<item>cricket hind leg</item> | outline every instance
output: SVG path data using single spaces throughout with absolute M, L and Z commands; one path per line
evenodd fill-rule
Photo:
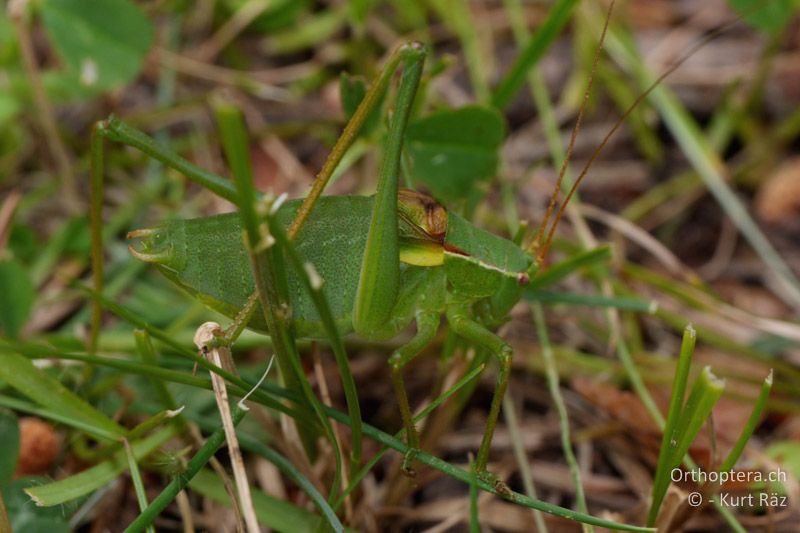
M 419 311 L 416 315 L 417 332 L 409 342 L 395 350 L 389 360 L 391 375 L 406 435 L 406 441 L 409 449 L 404 458 L 402 469 L 405 474 L 412 477 L 416 474 L 412 467 L 413 461 L 420 447 L 419 434 L 413 419 L 413 415 L 408 398 L 402 373 L 405 366 L 420 354 L 423 349 L 432 341 L 436 334 L 439 323 L 439 313 L 427 311 Z
M 475 469 L 481 477 L 495 485 L 499 492 L 503 492 L 504 484 L 497 482 L 487 471 L 487 467 L 493 434 L 497 423 L 504 396 L 507 388 L 512 362 L 512 349 L 504 340 L 470 317 L 468 313 L 468 306 L 464 304 L 449 304 L 446 311 L 447 320 L 453 332 L 473 343 L 488 350 L 498 360 L 499 370 L 484 433 L 475 463 Z

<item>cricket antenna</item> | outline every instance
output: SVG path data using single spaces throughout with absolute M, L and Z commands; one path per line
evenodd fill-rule
M 641 93 L 619 118 L 592 153 L 561 204 L 549 229 L 545 232 L 546 227 L 550 219 L 569 163 L 593 82 L 596 68 L 606 35 L 614 2 L 612 1 L 609 8 L 592 67 L 589 83 L 574 126 L 566 154 L 561 166 L 556 184 L 554 188 L 546 214 L 530 246 L 531 251 L 536 251 L 535 264 L 541 264 L 546 256 L 558 225 L 570 200 L 593 164 L 612 137 L 640 103 L 652 93 L 661 83 L 665 78 L 671 74 L 690 58 L 697 50 L 716 38 L 741 20 L 741 15 L 737 17 L 707 34 L 692 46 Z
M 537 250 L 536 263 L 540 263 L 546 255 L 550 241 L 551 233 L 545 233 L 546 228 L 553 213 L 559 194 L 574 148 L 576 140 L 589 99 L 607 30 L 609 25 L 614 5 L 614 0 L 612 0 L 607 11 L 602 32 L 594 56 L 588 83 L 579 109 L 575 124 L 572 129 L 569 143 L 557 177 L 544 218 L 539 226 L 530 246 L 531 251 Z M 568 200 L 564 201 L 556 216 L 554 227 L 556 227 L 561 216 L 562 211 Z M 566 198 L 570 198 L 580 180 L 573 185 Z M 546 241 L 542 241 L 546 234 L 548 237 Z

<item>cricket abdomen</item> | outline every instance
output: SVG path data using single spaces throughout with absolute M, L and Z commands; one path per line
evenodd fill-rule
M 303 257 L 312 264 L 323 280 L 323 289 L 332 313 L 341 332 L 346 334 L 353 330 L 352 319 L 355 299 L 370 220 L 373 201 L 372 197 L 352 196 L 333 196 L 321 198 L 295 239 L 295 245 Z M 290 269 L 288 273 L 288 284 L 294 321 L 297 334 L 304 337 L 321 337 L 325 336 L 316 308 L 294 271 Z M 278 212 L 278 219 L 286 226 L 290 225 L 300 201 L 290 202 Z
M 255 288 L 249 256 L 244 246 L 239 214 L 231 213 L 204 218 L 170 221 L 158 228 L 137 232 L 143 239 L 133 252 L 144 260 L 155 263 L 166 276 L 206 305 L 230 317 L 234 316 L 245 304 Z M 342 333 L 352 332 L 352 311 L 371 213 L 372 198 L 357 196 L 322 197 L 294 241 L 298 250 L 307 261 L 311 262 L 324 281 L 323 287 L 333 314 Z M 319 316 L 297 275 L 286 260 L 292 320 L 297 334 L 303 337 L 323 337 L 324 333 Z M 299 200 L 286 202 L 275 215 L 284 226 L 288 226 L 300 204 Z M 249 326 L 254 329 L 267 331 L 262 312 L 257 309 Z

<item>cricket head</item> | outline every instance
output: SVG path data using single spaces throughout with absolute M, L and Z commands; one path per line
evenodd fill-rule
M 417 191 L 401 188 L 398 192 L 398 213 L 400 245 L 400 260 L 404 263 L 419 266 L 438 266 L 443 264 L 444 260 L 445 238 L 448 225 L 448 214 L 446 209 L 433 198 Z
M 401 244 L 400 257 L 404 263 L 420 266 L 437 266 L 452 262 L 461 265 L 475 275 L 488 271 L 500 274 L 501 278 L 511 279 L 521 285 L 527 284 L 530 276 L 524 267 L 520 270 L 507 270 L 506 266 L 517 268 L 526 263 L 515 244 L 498 237 L 488 237 L 486 232 L 474 232 L 463 238 L 463 219 L 455 215 L 449 218 L 447 209 L 430 196 L 413 190 L 401 188 L 398 192 L 398 211 L 400 240 Z M 500 250 L 499 254 L 493 254 L 491 250 Z M 449 226 L 456 225 L 455 229 Z
M 529 282 L 530 257 L 512 242 L 479 229 L 456 214 L 450 214 L 443 206 L 430 196 L 413 190 L 399 189 L 398 194 L 398 213 L 400 240 L 400 260 L 405 263 L 420 266 L 443 266 L 446 272 L 450 290 L 472 299 L 509 295 L 500 299 L 519 300 L 518 292 Z
M 211 217 L 182 220 L 178 219 L 167 221 L 155 227 L 132 231 L 127 235 L 130 240 L 129 250 L 136 259 L 149 263 L 153 263 L 166 278 L 196 299 L 211 308 L 232 317 L 244 306 L 254 288 L 251 265 L 242 242 L 242 232 L 238 213 L 230 213 Z
M 137 259 L 144 262 L 152 263 L 169 268 L 174 268 L 175 253 L 174 242 L 172 227 L 168 225 L 157 226 L 157 227 L 134 230 L 127 234 L 127 239 L 135 241 L 127 246 L 131 254 Z

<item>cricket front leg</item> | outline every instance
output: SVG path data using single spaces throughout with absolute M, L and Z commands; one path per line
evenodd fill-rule
M 497 381 L 493 395 L 484 433 L 475 463 L 475 468 L 479 476 L 493 484 L 499 492 L 508 491 L 507 487 L 487 472 L 487 467 L 493 435 L 502 405 L 502 401 L 506 391 L 512 363 L 512 349 L 504 340 L 468 316 L 468 306 L 459 304 L 452 304 L 447 308 L 446 315 L 450 326 L 456 334 L 488 350 L 498 360 L 499 366 Z
M 403 72 L 397 94 L 394 114 L 391 121 L 382 157 L 377 191 L 373 204 L 366 244 L 361 266 L 353 316 L 354 331 L 363 337 L 374 338 L 387 329 L 392 320 L 401 287 L 400 250 L 398 223 L 398 183 L 403 140 L 410 113 L 421 76 L 425 55 L 425 48 L 419 43 L 410 43 L 401 50 Z M 420 444 L 402 378 L 402 368 L 435 336 L 437 316 L 424 313 L 418 316 L 418 332 L 411 342 L 398 350 L 391 356 L 392 377 L 410 447 L 403 468 L 406 473 L 411 473 L 410 463 Z
M 417 331 L 414 337 L 406 344 L 398 348 L 392 355 L 389 360 L 394 388 L 406 434 L 406 441 L 409 449 L 404 458 L 402 469 L 405 474 L 412 477 L 416 474 L 412 467 L 413 461 L 420 447 L 419 435 L 417 431 L 407 394 L 402 373 L 404 367 L 418 355 L 434 339 L 439 323 L 439 313 L 431 312 L 418 312 L 416 316 Z

